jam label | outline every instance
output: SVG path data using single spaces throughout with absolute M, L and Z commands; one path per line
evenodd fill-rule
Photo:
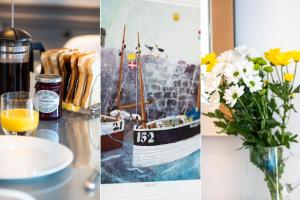
M 38 107 L 40 112 L 45 113 L 51 113 L 58 109 L 59 104 L 60 100 L 58 94 L 52 91 L 48 90 L 39 90 L 38 92 L 37 90 L 36 96 L 38 103 Z

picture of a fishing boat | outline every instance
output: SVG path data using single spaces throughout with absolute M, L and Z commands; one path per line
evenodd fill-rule
M 197 98 L 199 87 L 198 75 L 200 74 L 199 59 L 201 52 L 198 35 L 200 28 L 199 11 L 198 7 L 173 4 L 162 4 L 151 1 L 119 0 L 112 1 L 108 0 L 103 0 L 102 7 L 102 28 L 105 35 L 101 49 L 101 141 L 102 145 L 101 152 L 101 184 L 114 184 L 169 181 L 201 180 L 200 168 L 201 148 L 200 125 L 199 121 L 200 115 L 200 104 Z M 177 21 L 173 19 L 174 12 L 182 17 Z M 126 25 L 126 37 L 122 26 Z
M 200 148 L 200 80 L 198 85 L 197 104 L 195 109 L 185 115 L 180 115 L 172 116 L 148 122 L 147 121 L 145 107 L 144 88 L 142 66 L 140 43 L 140 38 L 138 32 L 137 58 L 137 62 L 139 74 L 140 101 L 141 121 L 141 125 L 133 127 L 133 148 L 132 165 L 136 167 L 148 167 L 160 165 L 181 159 L 199 150 Z

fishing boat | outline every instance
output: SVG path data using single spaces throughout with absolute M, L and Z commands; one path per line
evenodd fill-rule
M 141 125 L 133 127 L 133 152 L 132 165 L 136 167 L 149 167 L 169 163 L 183 158 L 199 150 L 201 141 L 200 134 L 200 80 L 198 86 L 197 103 L 196 107 L 190 116 L 186 115 L 182 115 L 172 116 L 157 120 L 147 122 L 145 109 L 144 88 L 141 55 L 139 32 L 138 34 L 137 57 L 137 61 L 139 73 L 140 99 L 141 121 Z
M 123 119 L 122 120 L 119 114 L 117 116 L 113 117 L 105 115 L 101 115 L 101 146 L 101 150 L 102 152 L 109 151 L 119 148 L 121 148 L 123 145 L 124 132 L 125 122 Z M 119 74 L 117 91 L 117 95 L 114 103 L 117 109 L 118 108 L 119 110 L 121 103 L 122 84 L 123 74 L 123 64 L 125 47 L 126 49 L 125 40 L 126 26 L 124 26 L 123 33 L 121 49 L 120 54 Z

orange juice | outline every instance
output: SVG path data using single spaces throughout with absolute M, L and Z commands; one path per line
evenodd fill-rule
M 8 109 L 10 110 L 5 110 L 1 112 L 1 121 L 2 127 L 7 130 L 5 131 L 16 132 L 34 132 L 38 125 L 39 121 L 39 114 L 37 111 L 26 109 Z

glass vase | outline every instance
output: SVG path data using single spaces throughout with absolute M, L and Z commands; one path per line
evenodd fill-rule
M 290 150 L 282 146 L 277 147 L 252 147 L 249 149 L 250 163 L 248 172 L 249 180 L 248 190 L 250 190 L 246 199 L 249 200 L 289 200 L 290 195 L 293 190 L 299 185 L 300 166 L 300 162 L 297 157 L 292 154 Z

